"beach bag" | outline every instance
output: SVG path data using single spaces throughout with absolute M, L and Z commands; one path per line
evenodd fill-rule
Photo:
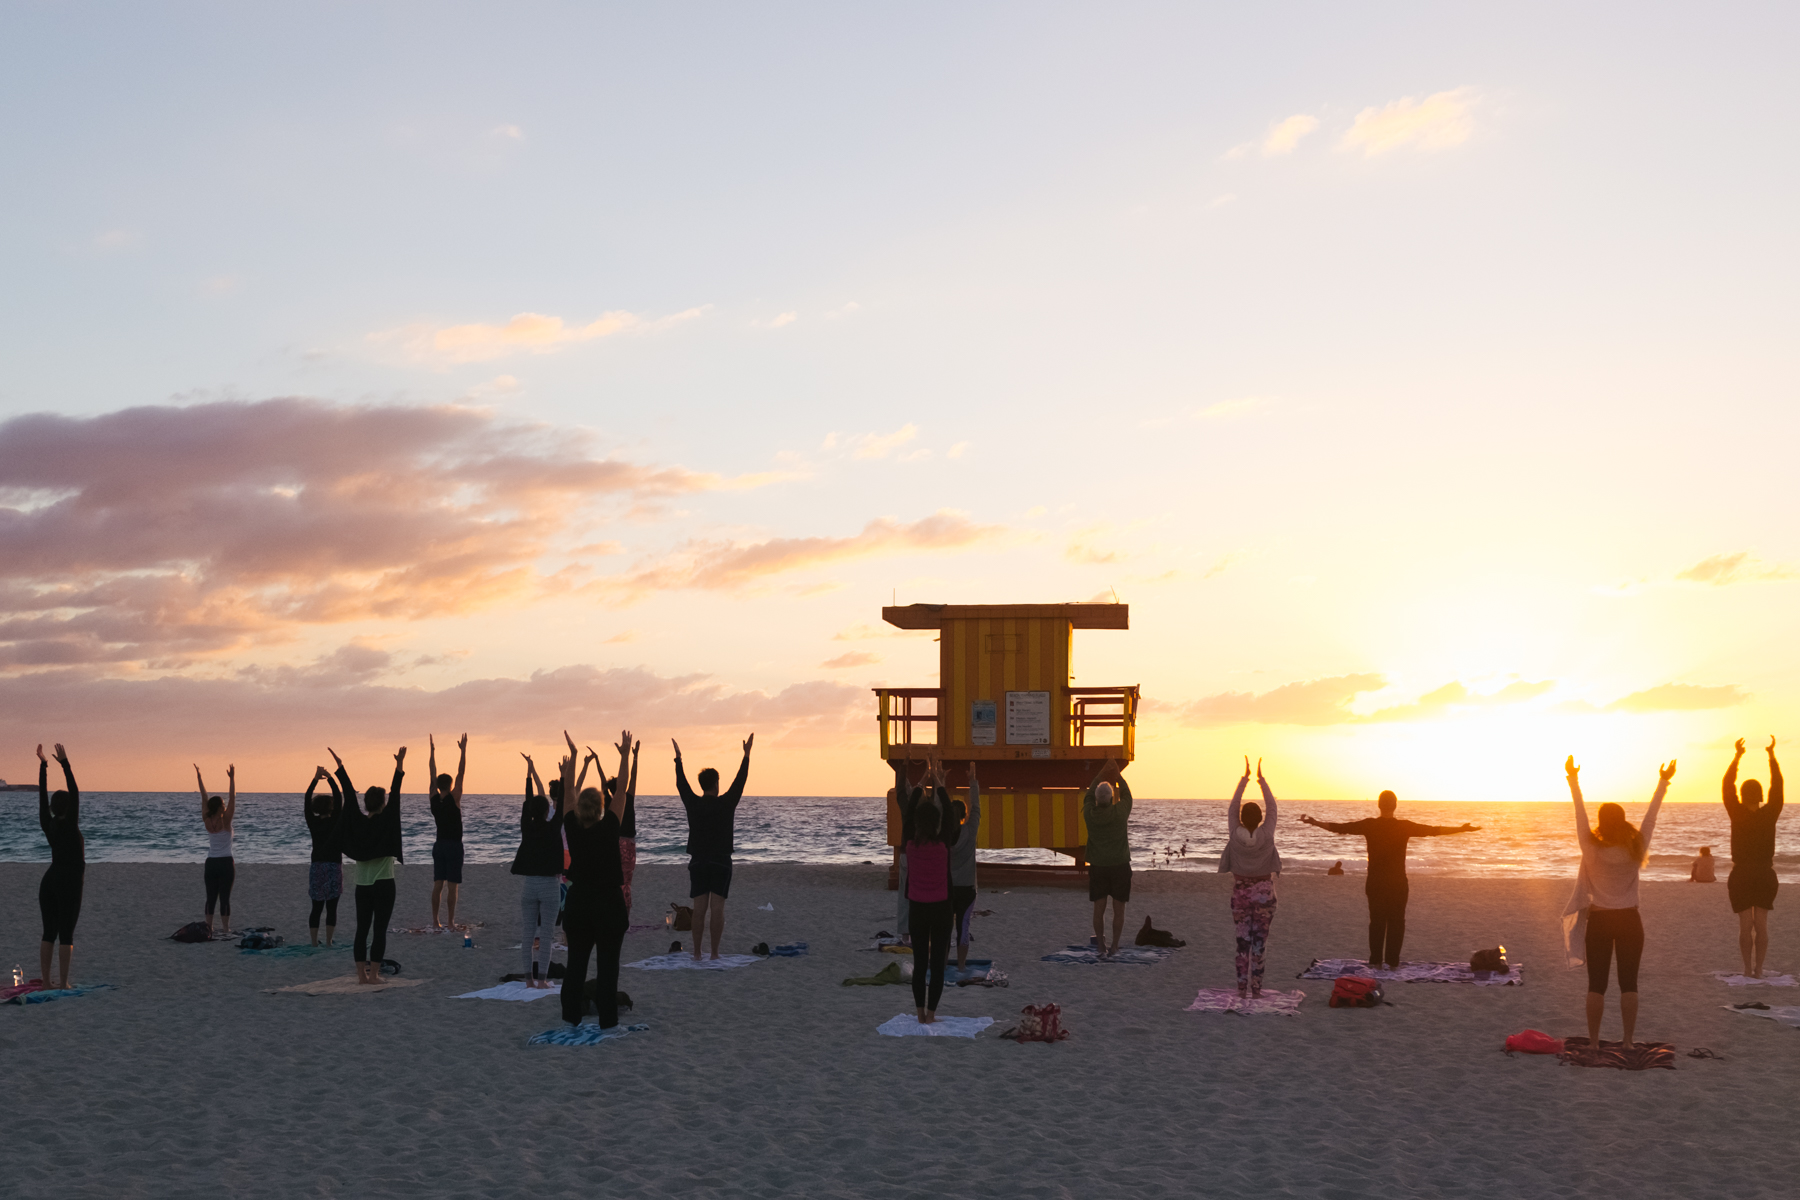
M 1147 916 L 1144 924 L 1135 937 L 1135 945 L 1174 948 L 1185 947 L 1186 941 L 1174 937 L 1171 933 L 1153 928 L 1151 917 Z
M 1507 1053 L 1517 1052 L 1535 1054 L 1562 1054 L 1566 1047 L 1563 1039 L 1553 1038 L 1542 1032 L 1532 1028 L 1506 1038 L 1504 1048 Z
M 672 926 L 674 931 L 683 932 L 692 931 L 692 908 L 671 901 L 670 907 L 673 911 Z
M 207 942 L 211 940 L 211 934 L 205 922 L 189 922 L 170 935 L 170 939 L 185 943 Z
M 1070 1034 L 1060 1026 L 1060 1007 L 1052 1002 L 1041 1005 L 1027 1005 L 1021 1011 L 1021 1017 L 1016 1028 L 1012 1033 L 1013 1039 L 1021 1043 L 1031 1041 L 1054 1042 L 1066 1039 Z
M 1371 978 L 1351 976 L 1341 976 L 1336 979 L 1328 1004 L 1332 1008 L 1350 1007 L 1371 1008 L 1378 1006 L 1383 1002 L 1383 992 L 1378 982 Z
M 1472 973 L 1479 975 L 1486 974 L 1510 974 L 1510 967 L 1505 958 L 1505 950 L 1503 946 L 1490 949 L 1478 950 L 1472 954 L 1469 965 Z

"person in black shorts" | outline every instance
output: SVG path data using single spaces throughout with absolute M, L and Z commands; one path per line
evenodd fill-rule
M 60 989 L 69 990 L 74 931 L 82 903 L 85 868 L 85 841 L 80 829 L 80 793 L 63 745 L 55 744 L 54 755 L 64 775 L 66 788 L 51 795 L 47 785 L 48 764 L 41 744 L 36 748 L 39 761 L 39 825 L 50 847 L 52 860 L 40 883 L 39 900 L 42 928 L 39 975 L 43 989 L 51 989 L 53 953 L 60 941 Z
M 1722 781 L 1722 798 L 1731 823 L 1731 870 L 1727 881 L 1728 897 L 1740 924 L 1740 946 L 1745 976 L 1760 979 L 1768 947 L 1767 919 L 1774 904 L 1779 885 L 1773 863 L 1776 824 L 1784 804 L 1784 783 L 1775 752 L 1775 739 L 1771 737 L 1767 750 L 1770 778 L 1766 805 L 1761 782 L 1751 779 L 1737 785 L 1737 773 L 1745 748 L 1743 739 L 1737 740 L 1735 756 Z
M 436 767 L 434 738 L 430 743 L 429 771 L 432 782 L 429 804 L 436 828 L 436 837 L 432 846 L 433 882 L 431 893 L 432 928 L 456 929 L 455 917 L 464 864 L 462 797 L 466 759 L 467 733 L 459 739 L 459 765 L 454 781 L 448 774 L 438 775 Z M 445 921 L 441 926 L 438 921 L 440 897 L 447 899 Z
M 693 903 L 692 934 L 694 960 L 702 959 L 702 936 L 711 917 L 711 959 L 717 960 L 732 872 L 735 812 L 746 784 L 754 733 L 743 741 L 743 759 L 732 786 L 721 796 L 718 791 L 719 774 L 712 767 L 701 770 L 697 776 L 702 792 L 696 796 L 686 778 L 679 744 L 674 741 L 676 780 L 689 825 L 688 841 L 690 893 Z
M 1116 761 L 1107 759 L 1082 797 L 1082 812 L 1087 828 L 1087 857 L 1089 865 L 1089 893 L 1093 906 L 1093 945 L 1103 957 L 1117 952 L 1125 922 L 1124 907 L 1130 900 L 1132 879 L 1127 822 L 1133 803 L 1129 786 L 1119 774 Z M 1104 916 L 1109 897 L 1113 903 L 1112 938 L 1109 946 L 1104 935 Z

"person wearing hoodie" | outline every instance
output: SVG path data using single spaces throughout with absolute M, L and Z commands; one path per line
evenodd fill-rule
M 1283 865 L 1275 843 L 1278 806 L 1258 761 L 1256 774 L 1265 806 L 1242 802 L 1251 774 L 1247 755 L 1244 776 L 1240 779 L 1228 809 L 1228 834 L 1218 871 L 1235 876 L 1230 901 L 1236 936 L 1236 980 L 1240 997 L 1260 998 L 1262 989 L 1266 943 L 1277 902 L 1276 884 Z

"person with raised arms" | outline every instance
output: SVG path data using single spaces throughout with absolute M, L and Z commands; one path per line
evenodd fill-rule
M 431 783 L 429 806 L 435 824 L 436 836 L 432 846 L 433 882 L 431 893 L 432 928 L 456 929 L 455 919 L 464 863 L 462 796 L 468 738 L 466 733 L 458 740 L 459 762 L 456 777 L 437 773 L 434 736 L 430 738 L 428 766 Z M 445 921 L 441 926 L 438 919 L 440 898 L 446 899 Z
M 1378 816 L 1345 823 L 1323 822 L 1303 814 L 1301 822 L 1336 834 L 1363 836 L 1366 840 L 1368 868 L 1364 887 L 1369 909 L 1369 967 L 1385 964 L 1390 970 L 1398 968 L 1405 933 L 1409 886 L 1406 869 L 1407 846 L 1410 838 L 1444 836 L 1476 831 L 1480 828 L 1467 823 L 1456 827 L 1426 825 L 1396 818 L 1397 798 L 1393 791 L 1382 791 L 1378 798 Z
M 353 862 L 354 897 L 357 922 L 353 951 L 359 985 L 379 984 L 388 928 L 396 900 L 395 866 L 403 862 L 400 805 L 406 747 L 401 746 L 395 754 L 395 769 L 389 790 L 372 785 L 364 795 L 362 809 L 356 803 L 356 791 L 341 759 L 328 747 L 337 765 L 336 775 L 342 790 L 343 802 L 339 826 L 339 846 Z
M 204 865 L 205 903 L 205 921 L 209 937 L 213 935 L 214 913 L 217 906 L 225 934 L 231 933 L 231 894 L 235 879 L 234 839 L 233 822 L 235 814 L 235 766 L 228 765 L 229 800 L 208 795 L 199 766 L 195 764 L 203 824 L 209 838 L 209 851 Z
M 553 783 L 554 805 L 550 802 L 531 756 L 522 754 L 527 764 L 524 801 L 521 811 L 521 841 L 510 869 L 512 874 L 522 876 L 521 903 L 521 970 L 529 989 L 549 990 L 548 973 L 554 941 L 554 929 L 560 905 L 560 878 L 564 864 L 563 844 L 564 796 L 568 793 L 561 776 Z
M 1659 781 L 1640 827 L 1631 826 L 1621 805 L 1606 802 L 1599 807 L 1597 825 L 1589 827 L 1577 766 L 1570 755 L 1565 764 L 1565 775 L 1574 806 L 1581 863 L 1575 889 L 1564 915 L 1565 948 L 1572 966 L 1585 962 L 1589 971 L 1586 1010 L 1589 1048 L 1597 1050 L 1612 960 L 1617 955 L 1624 1048 L 1632 1047 L 1639 1004 L 1638 972 L 1646 940 L 1639 910 L 1639 874 L 1648 855 L 1657 817 L 1677 765 L 1673 758 L 1659 768 Z M 1575 945 L 1582 946 L 1581 957 L 1576 956 Z
M 607 781 L 596 757 L 594 763 L 604 782 L 604 792 L 609 808 L 618 787 L 625 786 L 625 800 L 622 813 L 619 839 L 622 880 L 622 892 L 628 916 L 632 905 L 632 884 L 636 863 L 635 795 L 641 742 L 634 742 L 631 750 L 629 780 L 623 774 Z
M 1722 799 L 1731 824 L 1731 868 L 1727 881 L 1728 898 L 1740 924 L 1740 949 L 1746 977 L 1761 978 L 1769 942 L 1767 922 L 1780 885 L 1773 864 L 1776 825 L 1784 806 L 1784 782 L 1775 752 L 1776 741 L 1772 736 L 1766 749 L 1770 778 L 1765 804 L 1762 783 L 1753 779 L 1737 784 L 1737 771 L 1746 746 L 1743 739 L 1737 740 L 1733 759 L 1722 781 Z
M 318 946 L 321 912 L 325 917 L 325 946 L 333 946 L 339 900 L 342 893 L 342 856 L 338 843 L 338 830 L 343 800 L 336 782 L 323 766 L 317 766 L 303 800 L 303 815 L 311 840 L 308 885 L 311 908 L 308 921 L 311 945 Z M 331 797 L 315 796 L 316 789 L 321 780 L 330 786 Z
M 620 950 L 628 927 L 619 846 L 621 823 L 628 792 L 626 780 L 633 740 L 629 731 L 623 731 L 619 745 L 620 765 L 610 804 L 603 799 L 603 787 L 576 788 L 565 783 L 565 792 L 575 790 L 577 799 L 564 827 L 569 853 L 569 887 L 563 924 L 569 947 L 569 962 L 561 993 L 562 1015 L 572 1025 L 579 1025 L 585 1014 L 588 958 L 595 957 L 595 997 L 599 1028 L 608 1029 L 618 1025 L 618 983 Z M 606 774 L 591 747 L 587 754 L 603 781 Z M 565 769 L 565 779 L 573 770 L 572 762 Z
M 1235 876 L 1230 901 L 1236 938 L 1236 975 L 1239 997 L 1261 998 L 1266 944 L 1277 902 L 1277 881 L 1283 865 L 1275 843 L 1278 806 L 1258 760 L 1256 774 L 1266 810 L 1242 799 L 1251 776 L 1249 761 L 1245 756 L 1245 775 L 1240 779 L 1228 809 L 1228 833 L 1218 871 Z
M 932 794 L 912 806 L 911 817 L 904 834 L 907 871 L 906 895 L 909 905 L 913 952 L 912 987 L 919 1024 L 932 1024 L 942 995 L 953 922 L 950 876 L 950 846 L 958 837 L 947 803 L 941 798 L 947 795 L 943 764 L 934 759 L 929 761 L 927 781 Z
M 978 894 L 976 848 L 981 818 L 980 789 L 976 761 L 970 760 L 967 772 L 967 804 L 954 800 L 949 808 L 954 819 L 959 823 L 959 831 L 950 848 L 950 894 L 953 910 L 953 928 L 956 941 L 959 971 L 966 969 L 971 935 L 971 911 Z
M 1100 956 L 1117 954 L 1125 921 L 1125 906 L 1130 900 L 1132 881 L 1128 825 L 1133 802 L 1128 784 L 1122 779 L 1115 759 L 1107 758 L 1082 796 L 1082 811 L 1088 834 L 1086 850 L 1089 867 L 1089 897 L 1093 907 L 1093 941 Z M 1103 931 L 1108 898 L 1112 901 L 1112 937 L 1109 945 Z
M 85 841 L 80 826 L 80 794 L 63 744 L 54 745 L 54 755 L 65 779 L 65 788 L 52 794 L 48 791 L 48 763 L 40 743 L 36 751 L 39 762 L 39 823 L 51 851 L 51 862 L 41 879 L 38 896 L 42 926 L 39 979 L 44 990 L 52 987 L 52 959 L 59 943 L 60 990 L 69 990 L 75 929 L 82 904 L 85 871 Z
M 753 733 L 743 741 L 743 760 L 732 784 L 722 796 L 718 791 L 719 773 L 709 766 L 697 773 L 701 791 L 697 796 L 688 783 L 679 744 L 673 740 L 677 788 L 688 820 L 689 834 L 686 849 L 691 858 L 688 866 L 692 912 L 693 957 L 697 961 L 702 958 L 702 937 L 710 922 L 711 958 L 717 961 L 731 879 L 735 812 L 745 788 L 754 738 Z

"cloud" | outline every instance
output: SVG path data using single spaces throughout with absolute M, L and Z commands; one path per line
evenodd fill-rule
M 834 432 L 827 435 L 820 448 L 826 451 L 848 449 L 855 459 L 872 459 L 885 458 L 915 439 L 919 431 L 918 425 L 909 423 L 894 431 L 884 434 L 867 433 L 847 436 Z
M 444 326 L 419 323 L 368 335 L 368 341 L 380 345 L 396 345 L 412 361 L 440 365 L 485 362 L 521 353 L 544 354 L 591 341 L 626 334 L 651 334 L 703 316 L 712 306 L 704 305 L 650 320 L 624 310 L 610 311 L 584 325 L 570 326 L 562 318 L 529 312 L 518 314 L 504 324 L 471 324 Z
M 535 565 L 585 519 L 606 509 L 726 487 L 718 476 L 592 456 L 586 435 L 502 420 L 467 406 L 342 406 L 304 397 L 126 409 L 92 418 L 31 413 L 0 425 L 0 667 L 179 660 L 282 637 L 299 625 L 467 611 L 530 593 L 540 584 Z
M 756 320 L 751 322 L 753 327 L 771 329 L 778 329 L 795 322 L 798 318 L 797 312 L 789 311 L 780 314 L 773 318 L 766 320 Z
M 1420 101 L 1408 95 L 1379 108 L 1369 107 L 1362 110 L 1340 140 L 1338 148 L 1345 151 L 1359 151 L 1366 157 L 1374 157 L 1401 149 L 1433 152 L 1451 148 L 1466 142 L 1474 130 L 1472 110 L 1477 98 L 1474 88 L 1463 87 L 1433 94 Z
M 1201 727 L 1248 723 L 1316 726 L 1342 723 L 1356 719 L 1347 706 L 1361 694 L 1381 690 L 1388 682 L 1378 674 L 1354 674 L 1288 684 L 1258 695 L 1245 692 L 1221 693 L 1179 706 L 1176 714 L 1183 724 Z
M 947 452 L 946 456 L 953 459 L 960 458 L 967 452 L 971 445 L 970 442 L 964 441 L 953 444 Z
M 1147 418 L 1138 422 L 1138 427 L 1147 429 L 1162 428 L 1183 424 L 1208 422 L 1230 418 L 1249 412 L 1265 403 L 1265 398 L 1253 396 L 1231 398 L 1168 416 Z
M 951 509 L 942 511 L 907 525 L 885 517 L 868 523 L 860 533 L 850 537 L 776 538 L 749 544 L 700 540 L 690 541 L 665 560 L 643 565 L 623 576 L 598 581 L 589 587 L 622 603 L 630 603 L 654 592 L 683 589 L 736 591 L 775 575 L 860 558 L 903 553 L 959 549 L 994 540 L 1005 532 L 1001 526 L 979 525 Z
M 492 135 L 510 140 L 523 140 L 525 136 L 521 128 L 515 124 L 501 124 L 492 130 Z
M 1781 564 L 1769 564 L 1755 558 L 1747 552 L 1714 555 L 1679 572 L 1674 577 L 1677 581 L 1707 584 L 1715 587 L 1747 582 L 1790 580 L 1800 576 L 1793 567 Z
M 1126 556 L 1119 551 L 1101 548 L 1093 544 L 1097 537 L 1110 531 L 1110 526 L 1096 525 L 1078 531 L 1063 553 L 1067 561 L 1083 565 L 1103 565 L 1122 561 Z
M 1416 702 L 1377 709 L 1362 719 L 1373 722 L 1414 721 L 1449 716 L 1461 710 L 1500 707 L 1528 702 L 1553 690 L 1556 685 L 1554 680 L 1532 682 L 1520 680 L 1509 684 L 1493 693 L 1475 693 L 1458 681 L 1453 681 L 1421 696 Z
M 1295 114 L 1273 126 L 1261 145 L 1261 154 L 1264 158 L 1290 154 L 1303 138 L 1317 129 L 1320 122 L 1315 117 L 1305 114 Z
M 820 666 L 830 669 L 844 669 L 874 664 L 881 661 L 881 656 L 865 651 L 851 651 L 822 662 Z
M 1630 694 L 1598 709 L 1585 706 L 1590 711 L 1625 713 L 1644 713 L 1709 710 L 1735 706 L 1749 700 L 1750 696 L 1736 685 L 1711 686 L 1668 683 Z

